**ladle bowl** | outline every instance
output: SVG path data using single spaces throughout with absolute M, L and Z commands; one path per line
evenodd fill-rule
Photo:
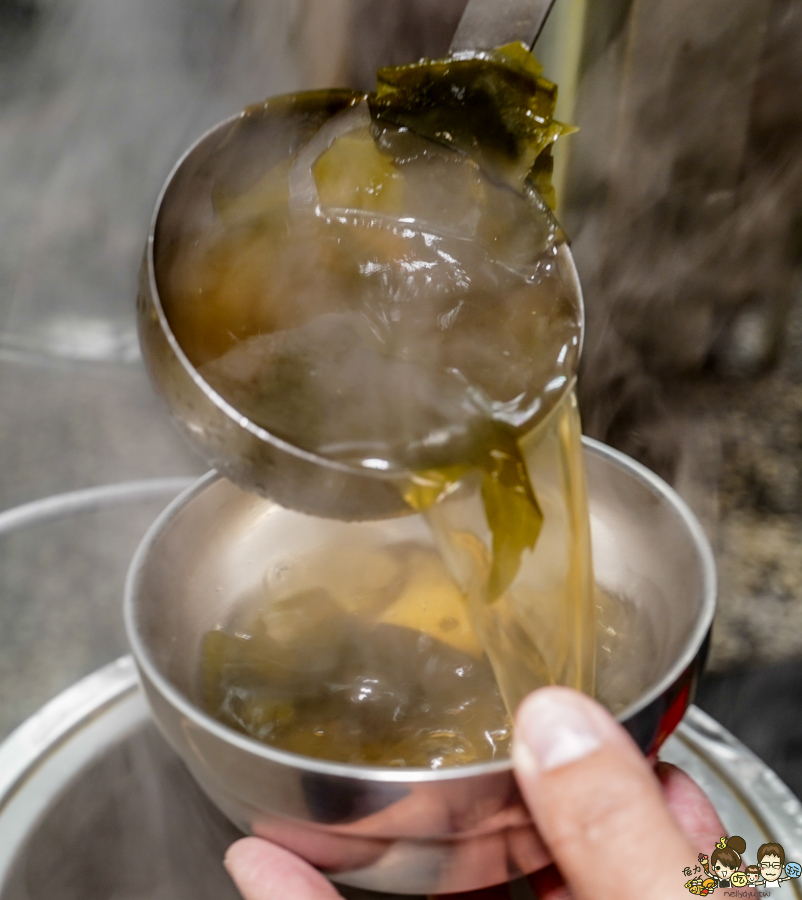
M 315 515 L 346 520 L 382 519 L 411 512 L 399 487 L 405 476 L 331 460 L 291 444 L 248 419 L 214 390 L 190 361 L 176 337 L 166 314 L 162 287 L 168 283 L 177 256 L 176 249 L 214 221 L 213 191 L 222 185 L 236 193 L 245 190 L 274 165 L 305 144 L 326 121 L 362 96 L 348 90 L 325 90 L 274 97 L 214 127 L 186 152 L 166 181 L 155 208 L 142 265 L 137 307 L 140 343 L 145 364 L 156 387 L 166 401 L 175 422 L 209 464 L 241 487 L 277 501 L 282 506 Z M 555 260 L 568 291 L 574 294 L 577 307 L 582 308 L 580 285 L 568 244 L 560 243 Z

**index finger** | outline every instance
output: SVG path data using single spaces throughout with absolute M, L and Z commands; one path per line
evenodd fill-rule
M 271 843 L 255 837 L 246 837 L 234 843 L 227 852 L 223 863 L 245 900 L 326 900 L 343 900 L 330 882 L 318 871 L 290 852 Z

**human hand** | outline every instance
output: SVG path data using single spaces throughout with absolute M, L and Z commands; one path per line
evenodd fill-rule
M 517 714 L 513 758 L 520 789 L 555 863 L 529 878 L 540 900 L 632 900 L 636 898 L 688 898 L 683 870 L 694 865 L 700 851 L 715 845 L 725 830 L 711 804 L 696 784 L 676 767 L 661 763 L 654 770 L 625 731 L 606 710 L 586 696 L 565 688 L 554 687 L 535 692 L 523 702 Z
M 567 688 L 552 687 L 536 691 L 523 702 L 516 717 L 513 759 L 521 792 L 555 863 L 529 878 L 540 900 L 623 900 L 689 897 L 682 870 L 693 864 L 700 850 L 713 846 L 724 830 L 710 803 L 695 784 L 676 768 L 661 763 L 655 771 L 611 714 L 589 698 Z M 259 838 L 245 838 L 233 844 L 226 856 L 225 865 L 246 900 L 340 900 L 336 889 L 322 874 L 290 852 Z M 470 894 L 471 900 L 499 898 L 498 890 Z

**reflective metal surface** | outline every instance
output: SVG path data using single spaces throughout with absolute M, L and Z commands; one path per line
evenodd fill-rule
M 131 658 L 126 657 L 83 680 L 52 701 L 0 746 L 0 900 L 107 900 L 111 896 L 158 900 L 235 900 L 239 896 L 220 865 L 226 846 L 240 834 L 208 801 L 152 725 Z M 773 772 L 708 716 L 692 706 L 661 752 L 661 757 L 680 766 L 706 790 L 730 834 L 742 834 L 751 848 L 772 839 L 781 843 L 790 859 L 802 858 L 802 806 Z M 511 900 L 525 900 L 531 896 L 521 881 L 511 889 Z M 377 896 L 340 889 L 354 900 L 368 900 Z M 800 896 L 796 882 L 785 885 L 790 897 Z
M 418 540 L 432 540 L 421 518 L 409 516 L 375 524 L 323 521 L 285 510 L 211 474 L 175 501 L 155 523 L 133 561 L 126 592 L 126 624 L 144 688 L 157 723 L 213 802 L 241 828 L 270 838 L 307 858 L 341 884 L 409 894 L 470 890 L 510 879 L 543 866 L 548 859 L 522 803 L 507 761 L 440 770 L 364 767 L 332 763 L 282 752 L 233 732 L 199 711 L 197 689 L 201 636 L 224 623 L 237 599 L 258 588 L 265 572 L 288 554 L 302 554 L 321 529 L 387 528 Z M 586 453 L 595 571 L 601 587 L 630 598 L 642 627 L 637 640 L 653 638 L 638 699 L 620 717 L 646 753 L 654 753 L 687 709 L 702 662 L 715 603 L 715 574 L 711 551 L 696 520 L 675 493 L 651 473 L 615 451 L 588 440 Z
M 481 0 L 469 0 L 450 46 L 451 53 L 467 50 L 490 49 L 518 40 L 531 48 L 540 34 L 555 0 Z
M 667 743 L 660 754 L 661 758 L 678 766 L 691 776 L 712 801 L 729 833 L 743 836 L 752 854 L 764 842 L 778 842 L 783 846 L 787 859 L 802 859 L 802 803 L 767 765 L 711 717 L 696 707 L 691 707 L 676 733 Z M 785 883 L 783 890 L 789 889 L 789 896 L 802 897 L 802 886 L 796 880 Z
M 159 900 L 195 900 L 205 895 L 216 900 L 232 900 L 239 896 L 221 866 L 222 853 L 239 834 L 209 803 L 151 725 L 131 658 L 126 656 L 71 687 L 25 723 L 0 747 L 0 897 L 18 900 L 89 900 L 115 896 Z
M 192 479 L 176 477 L 125 482 L 57 494 L 14 507 L 0 512 L 0 536 L 31 525 L 58 520 L 78 513 L 95 511 L 119 504 L 171 497 L 191 485 Z
M 409 513 L 396 476 L 328 459 L 283 441 L 236 410 L 205 381 L 181 348 L 169 324 L 159 293 L 159 285 L 168 283 L 175 260 L 174 247 L 181 239 L 190 237 L 213 218 L 212 189 L 222 179 L 242 191 L 276 161 L 290 155 L 310 140 L 326 120 L 352 103 L 358 93 L 342 90 L 304 93 L 271 98 L 216 126 L 190 148 L 169 176 L 156 205 L 141 272 L 137 306 L 140 343 L 145 364 L 179 428 L 210 465 L 234 482 L 298 511 L 346 520 L 373 519 Z M 568 244 L 559 244 L 556 259 L 566 291 L 573 293 L 582 309 L 581 288 Z
M 0 741 L 58 692 L 127 651 L 120 600 L 130 560 L 147 529 L 166 504 L 196 479 L 190 478 L 154 478 L 99 486 L 55 494 L 0 511 L 0 724 Z

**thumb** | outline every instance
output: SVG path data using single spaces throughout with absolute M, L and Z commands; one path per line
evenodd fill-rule
M 651 768 L 629 736 L 605 709 L 585 695 L 566 688 L 554 687 L 539 690 L 524 700 L 517 713 L 513 754 L 519 786 L 541 834 L 576 900 L 642 900 L 643 896 L 666 898 L 685 897 L 683 869 L 694 862 L 697 853 L 680 829 L 664 801 L 658 781 Z

